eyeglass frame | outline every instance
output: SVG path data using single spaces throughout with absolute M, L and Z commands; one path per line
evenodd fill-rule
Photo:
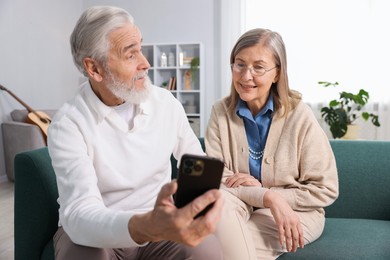
M 246 65 L 239 70 L 241 71 L 237 71 L 238 67 L 237 69 L 238 64 L 234 63 L 233 63 L 231 64 L 230 64 L 232 71 L 233 71 L 242 75 L 246 73 L 249 69 L 249 71 L 253 77 L 260 77 L 264 75 L 268 72 L 276 68 L 278 68 L 278 65 L 276 65 L 272 68 L 269 69 L 261 68 L 265 71 L 261 74 L 257 74 L 254 70 L 253 65 L 252 66 L 248 66 L 245 64 Z M 236 71 L 235 69 L 236 67 Z

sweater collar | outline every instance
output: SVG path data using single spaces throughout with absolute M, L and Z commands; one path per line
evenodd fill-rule
M 252 116 L 251 112 L 248 107 L 246 102 L 244 101 L 240 98 L 237 103 L 236 108 L 236 113 L 239 117 L 243 118 L 243 117 L 254 120 L 254 118 L 268 114 L 270 116 L 271 116 L 274 110 L 274 103 L 272 93 L 269 96 L 267 101 L 264 107 L 254 116 Z
M 96 119 L 98 123 L 100 123 L 107 117 L 112 113 L 115 112 L 116 114 L 114 107 L 108 106 L 101 101 L 96 95 L 93 91 L 89 81 L 87 81 L 84 86 L 84 96 L 90 108 L 94 113 L 95 119 Z M 152 110 L 151 98 L 149 98 L 144 102 L 140 103 L 139 107 L 138 114 L 145 115 L 150 115 Z M 154 89 L 155 88 L 151 87 L 150 95 L 154 95 Z

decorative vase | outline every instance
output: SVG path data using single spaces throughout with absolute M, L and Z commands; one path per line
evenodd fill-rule
M 352 125 L 348 125 L 346 134 L 340 139 L 353 140 L 358 139 L 359 131 L 359 126 L 354 124 L 350 124 Z

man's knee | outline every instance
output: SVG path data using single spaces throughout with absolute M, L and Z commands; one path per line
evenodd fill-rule
M 92 259 L 101 260 L 114 259 L 111 257 L 117 254 L 112 250 L 108 249 L 96 248 L 78 245 L 72 242 L 70 238 L 62 228 L 59 228 L 54 237 L 53 240 L 55 252 L 55 259 L 58 260 L 69 259 L 76 260 L 81 259 L 79 260 Z

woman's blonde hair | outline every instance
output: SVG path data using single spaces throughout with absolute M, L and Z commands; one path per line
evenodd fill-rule
M 236 55 L 244 49 L 251 47 L 261 42 L 265 48 L 269 49 L 273 54 L 279 75 L 277 82 L 273 83 L 271 87 L 271 91 L 273 95 L 275 112 L 281 112 L 280 116 L 287 116 L 288 112 L 295 108 L 297 104 L 301 99 L 301 95 L 299 92 L 290 89 L 288 81 L 286 49 L 282 37 L 278 33 L 268 29 L 257 28 L 248 31 L 241 36 L 233 47 L 230 58 L 230 63 L 234 64 Z M 234 113 L 239 97 L 232 81 L 231 86 L 231 92 L 228 97 L 229 111 Z

